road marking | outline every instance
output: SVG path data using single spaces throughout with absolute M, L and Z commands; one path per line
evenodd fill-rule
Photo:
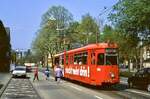
M 126 89 L 128 90 L 125 91 L 127 91 L 140 94 L 150 96 L 150 94 L 137 91 L 133 90 Z
M 71 87 L 77 90 L 81 91 L 83 90 L 79 88 L 71 85 Z
M 104 99 L 96 95 L 94 97 L 98 99 Z

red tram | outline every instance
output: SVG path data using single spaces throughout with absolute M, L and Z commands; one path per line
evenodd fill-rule
M 86 83 L 92 85 L 100 86 L 104 84 L 108 84 L 111 85 L 119 83 L 119 77 L 118 58 L 118 48 L 116 44 L 112 43 L 113 44 L 107 43 L 99 43 L 97 44 L 90 44 L 86 46 L 79 48 L 71 50 L 55 55 L 55 63 L 58 62 L 63 65 L 62 66 L 64 71 L 64 77 L 72 80 L 76 80 L 80 82 Z

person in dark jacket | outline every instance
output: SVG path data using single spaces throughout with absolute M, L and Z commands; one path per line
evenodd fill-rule
M 45 71 L 46 80 L 48 80 L 50 75 L 50 71 L 48 67 L 47 67 Z

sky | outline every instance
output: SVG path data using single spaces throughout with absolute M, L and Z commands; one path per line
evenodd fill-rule
M 31 46 L 33 40 L 35 39 L 37 30 L 40 28 L 41 18 L 44 13 L 51 7 L 60 5 L 65 7 L 65 8 L 69 10 L 69 12 L 73 14 L 73 16 L 74 20 L 79 21 L 81 20 L 82 16 L 88 13 L 92 16 L 96 18 L 98 18 L 98 15 L 102 12 L 103 12 L 104 7 L 106 7 L 108 8 L 115 4 L 118 1 L 116 0 L 1 0 L 0 5 L 0 21 L 1 19 L 5 27 L 10 27 L 12 49 L 17 49 L 24 50 L 29 49 L 33 46 Z M 99 16 L 103 19 L 107 18 L 106 17 L 105 15 L 101 15 L 103 16 Z

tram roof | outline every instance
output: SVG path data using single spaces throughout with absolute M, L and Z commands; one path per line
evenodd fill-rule
M 71 52 L 81 51 L 93 49 L 106 48 L 117 48 L 118 47 L 116 43 L 100 43 L 96 44 L 90 44 L 83 47 L 78 48 L 67 51 L 67 53 L 73 53 Z
M 118 47 L 116 43 L 99 43 L 97 44 L 89 44 L 85 46 L 78 48 L 67 51 L 65 52 L 69 53 L 78 52 L 86 50 L 94 49 L 98 49 L 103 48 L 101 49 L 106 48 L 117 48 Z M 64 52 L 57 54 L 55 54 L 55 57 L 60 56 L 64 54 Z

